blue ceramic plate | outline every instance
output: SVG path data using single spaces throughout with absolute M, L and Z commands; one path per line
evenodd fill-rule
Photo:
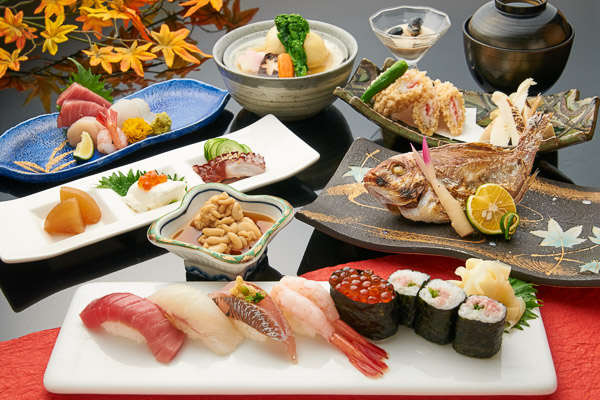
M 149 86 L 125 98 L 142 98 L 148 103 L 152 112 L 167 112 L 173 121 L 171 132 L 156 136 L 151 136 L 144 140 L 130 145 L 109 155 L 103 155 L 96 151 L 91 159 L 85 162 L 76 162 L 71 154 L 74 149 L 66 142 L 66 129 L 56 128 L 58 113 L 48 114 L 32 118 L 6 131 L 0 138 L 0 175 L 26 182 L 52 182 L 73 178 L 108 164 L 141 148 L 176 138 L 194 131 L 214 121 L 223 110 L 230 97 L 228 92 L 199 81 L 188 79 L 174 79 Z

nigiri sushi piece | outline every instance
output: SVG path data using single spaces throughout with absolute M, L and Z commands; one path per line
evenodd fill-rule
M 80 317 L 86 327 L 93 330 L 101 328 L 114 335 L 121 336 L 135 340 L 141 343 L 146 343 L 158 362 L 167 363 L 173 359 L 181 347 L 185 338 L 185 334 L 174 327 L 164 315 L 161 309 L 154 303 L 146 299 L 130 293 L 112 293 L 94 300 L 88 304 L 84 310 L 80 313 Z
M 320 283 L 300 277 L 285 276 L 272 288 L 270 293 L 275 302 L 283 311 L 290 324 L 297 333 L 313 337 L 318 334 L 342 351 L 356 368 L 366 376 L 372 378 L 381 377 L 387 371 L 387 366 L 384 361 L 388 356 L 385 350 L 368 341 L 348 325 L 341 320 L 334 303 L 326 289 L 322 287 Z
M 185 333 L 189 338 L 202 341 L 210 350 L 219 355 L 226 355 L 236 349 L 243 339 L 242 335 L 211 299 L 199 289 L 183 284 L 174 284 L 160 289 L 147 298 L 161 308 L 170 322 L 177 328 Z
M 249 339 L 257 341 L 264 341 L 268 338 L 284 343 L 289 357 L 292 363 L 297 362 L 295 337 L 289 325 L 282 312 L 269 295 L 259 287 L 249 282 L 245 282 L 239 275 L 235 281 L 229 283 L 221 289 L 210 294 L 211 298 L 226 316 L 232 319 L 236 327 Z

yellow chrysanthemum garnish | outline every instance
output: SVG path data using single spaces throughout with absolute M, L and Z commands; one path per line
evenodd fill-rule
M 131 118 L 124 121 L 122 131 L 126 136 L 129 143 L 135 143 L 145 139 L 148 135 L 152 133 L 152 127 L 143 119 L 138 117 L 136 118 Z

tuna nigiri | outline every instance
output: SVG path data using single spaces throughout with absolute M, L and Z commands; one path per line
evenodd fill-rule
M 293 364 L 297 362 L 295 337 L 292 330 L 282 312 L 269 295 L 258 286 L 244 281 L 239 275 L 235 281 L 229 283 L 221 289 L 210 294 L 213 300 L 226 315 L 234 320 L 236 327 L 241 330 L 244 335 L 253 340 L 265 340 L 269 338 L 284 343 L 289 357 Z
M 147 299 L 158 305 L 164 312 L 173 325 L 184 332 L 189 338 L 203 341 L 211 351 L 219 355 L 230 354 L 239 344 L 243 338 L 242 334 L 237 330 L 211 299 L 200 290 L 184 284 L 178 284 L 161 288 Z
M 113 293 L 94 300 L 80 313 L 80 317 L 87 329 L 97 329 L 102 328 L 112 334 L 129 338 L 147 344 L 158 362 L 169 363 L 178 352 L 182 345 L 186 335 L 174 327 L 164 315 L 161 309 L 151 301 L 130 293 Z

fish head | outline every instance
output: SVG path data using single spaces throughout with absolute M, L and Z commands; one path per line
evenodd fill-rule
M 363 178 L 364 185 L 368 192 L 376 198 L 392 212 L 397 213 L 397 207 L 404 207 L 413 208 L 417 206 L 421 197 L 426 190 L 427 186 L 426 179 L 415 162 L 412 154 L 401 154 L 390 158 L 382 162 L 367 173 Z

